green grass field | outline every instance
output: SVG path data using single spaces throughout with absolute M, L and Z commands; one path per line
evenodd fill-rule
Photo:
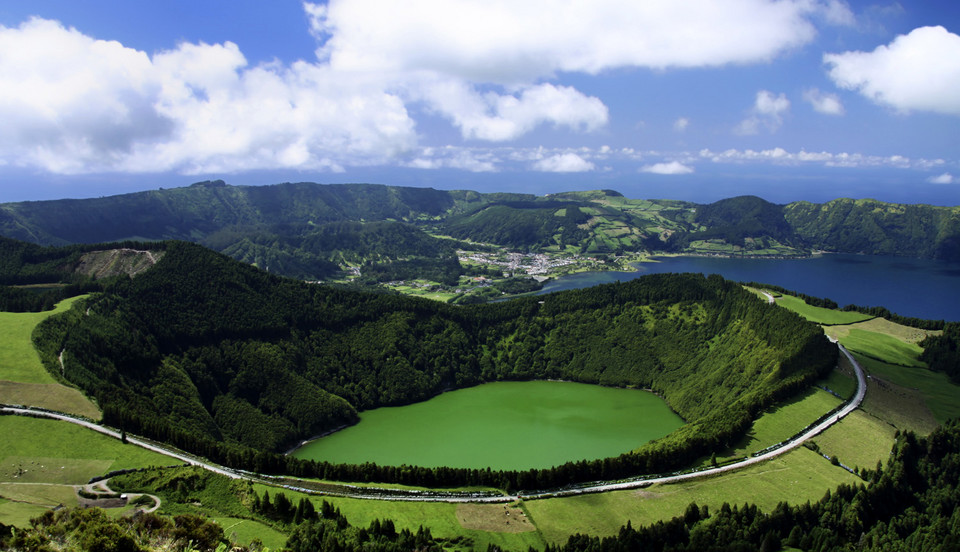
M 109 471 L 134 467 L 159 466 L 175 464 L 177 460 L 131 445 L 124 445 L 118 440 L 66 422 L 16 416 L 0 416 L 0 433 L 4 439 L 0 460 L 0 481 L 45 483 L 82 484 L 92 477 Z M 21 463 L 30 475 L 17 477 Z
M 842 403 L 840 399 L 820 389 L 813 389 L 768 411 L 755 421 L 749 433 L 735 445 L 717 456 L 718 461 L 743 457 L 753 452 L 758 451 L 785 440 L 797 434 L 810 423 Z M 709 461 L 705 460 L 704 465 Z
M 780 295 L 776 300 L 777 304 L 800 315 L 806 319 L 813 322 L 827 325 L 848 324 L 865 321 L 874 317 L 857 312 L 847 312 L 808 305 L 805 301 L 797 297 L 788 295 Z
M 101 413 L 94 403 L 79 390 L 56 383 L 29 383 L 13 382 L 0 380 L 0 403 L 33 406 L 74 414 L 97 420 L 101 419 Z
M 54 310 L 37 313 L 20 313 L 0 312 L 0 380 L 27 383 L 57 383 L 42 365 L 39 355 L 33 345 L 31 337 L 34 329 L 40 322 L 52 315 L 66 311 L 77 301 L 85 296 L 80 296 L 64 300 L 58 304 Z
M 67 310 L 83 296 L 68 299 L 59 303 L 54 310 L 37 313 L 20 313 L 0 312 L 0 403 L 36 406 L 83 416 L 96 420 L 100 418 L 100 412 L 96 405 L 76 389 L 59 384 L 43 366 L 32 341 L 32 332 L 39 323 L 50 316 Z
M 132 445 L 124 445 L 117 440 L 65 422 L 16 416 L 0 416 L 0 433 L 3 437 L 0 446 L 0 496 L 17 500 L 6 502 L 0 501 L 0 523 L 22 526 L 48 508 L 62 503 L 68 506 L 77 504 L 72 485 L 85 484 L 90 478 L 113 470 L 154 465 L 170 465 L 177 461 Z
M 845 399 L 849 399 L 855 394 L 857 386 L 857 382 L 851 374 L 836 369 L 816 385 L 825 387 L 836 393 Z
M 225 536 L 233 542 L 245 545 L 249 545 L 254 539 L 259 539 L 264 546 L 272 550 L 282 549 L 288 539 L 287 535 L 263 523 L 247 519 L 228 517 L 211 516 L 211 519 L 223 528 Z
M 890 454 L 894 441 L 895 428 L 882 420 L 861 410 L 856 410 L 812 440 L 817 444 L 821 452 L 830 456 L 835 456 L 844 464 L 852 468 L 856 467 L 874 469 L 878 461 L 885 463 Z
M 925 368 L 894 365 L 858 355 L 858 360 L 867 372 L 876 377 L 908 390 L 914 390 L 920 394 L 936 420 L 940 425 L 951 418 L 960 417 L 960 386 L 953 384 L 945 374 L 931 371 Z
M 842 484 L 857 483 L 860 479 L 841 468 L 833 466 L 821 456 L 805 448 L 801 447 L 776 459 L 729 474 L 706 479 L 666 485 L 656 485 L 643 489 L 586 495 L 577 497 L 528 501 L 524 506 L 548 543 L 564 543 L 569 535 L 577 532 L 600 536 L 613 535 L 629 521 L 634 525 L 647 524 L 681 515 L 691 502 L 707 506 L 714 512 L 725 502 L 732 504 L 754 503 L 764 510 L 770 511 L 781 501 L 787 501 L 794 504 L 817 500 L 828 490 Z
M 836 338 L 849 350 L 892 364 L 915 367 L 925 367 L 924 363 L 918 359 L 922 349 L 917 345 L 904 342 L 892 336 L 851 327 L 827 328 L 829 335 Z

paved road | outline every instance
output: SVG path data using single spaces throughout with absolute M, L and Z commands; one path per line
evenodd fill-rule
M 667 476 L 634 479 L 627 481 L 609 482 L 569 489 L 546 491 L 524 492 L 517 495 L 477 495 L 435 492 L 431 491 L 422 495 L 415 491 L 399 496 L 396 490 L 384 491 L 382 495 L 376 488 L 354 487 L 344 484 L 342 492 L 326 492 L 322 494 L 355 498 L 398 501 L 441 502 L 509 502 L 514 500 L 564 496 L 637 488 L 657 483 L 671 483 L 733 471 L 768 460 L 793 450 L 807 440 L 817 435 L 859 407 L 865 395 L 866 383 L 862 369 L 850 353 L 841 345 L 836 343 L 840 350 L 849 360 L 854 368 L 858 384 L 855 396 L 838 411 L 822 422 L 789 440 L 776 449 L 723 466 Z M 128 436 L 129 443 L 235 479 L 247 479 L 262 482 L 271 482 L 269 477 L 231 469 L 134 437 Z M 92 422 L 64 414 L 2 405 L 0 411 L 21 415 L 38 416 L 70 422 L 118 439 L 122 436 L 119 432 Z M 302 487 L 282 485 L 289 489 L 316 492 Z

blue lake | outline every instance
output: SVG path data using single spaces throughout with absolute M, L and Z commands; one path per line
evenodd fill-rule
M 837 254 L 827 254 L 805 259 L 744 259 L 709 257 L 666 257 L 652 263 L 638 263 L 638 272 L 593 272 L 576 274 L 547 282 L 540 293 L 546 293 L 632 279 L 648 274 L 689 272 L 720 275 L 730 280 L 761 282 L 818 297 L 830 298 L 841 305 L 882 306 L 900 315 L 927 319 L 960 321 L 960 263 L 896 257 Z

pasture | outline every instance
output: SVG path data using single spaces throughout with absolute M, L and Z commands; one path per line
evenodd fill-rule
M 801 298 L 789 295 L 781 295 L 776 298 L 776 303 L 781 306 L 798 314 L 808 320 L 819 324 L 828 325 L 842 325 L 862 322 L 874 318 L 873 316 L 857 312 L 850 312 L 813 306 L 809 305 Z
M 682 515 L 691 502 L 707 506 L 712 511 L 719 509 L 723 503 L 736 504 L 752 503 L 769 512 L 782 500 L 795 504 L 820 499 L 826 491 L 842 484 L 852 484 L 862 480 L 843 469 L 835 466 L 813 451 L 801 447 L 775 459 L 741 470 L 720 476 L 666 485 L 655 485 L 641 489 L 592 494 L 574 497 L 526 501 L 524 507 L 548 543 L 564 543 L 569 535 L 580 532 L 598 536 L 615 535 L 629 520 L 633 525 L 648 524 Z
M 742 457 L 788 439 L 798 433 L 813 421 L 842 403 L 840 399 L 820 389 L 813 388 L 793 399 L 777 405 L 762 414 L 754 423 L 747 435 L 729 449 L 717 454 L 717 460 L 721 462 Z M 708 460 L 704 460 L 702 465 L 709 464 Z
M 895 428 L 882 420 L 861 410 L 856 410 L 812 440 L 816 443 L 822 453 L 832 457 L 836 456 L 840 462 L 852 468 L 861 468 L 874 469 L 878 461 L 885 463 L 890 454 L 894 441 Z
M 78 390 L 58 383 L 43 365 L 32 341 L 32 332 L 38 324 L 50 316 L 66 311 L 83 296 L 62 300 L 54 310 L 35 313 L 22 313 L 0 312 L 0 403 L 33 406 L 66 412 L 87 417 L 95 420 L 100 418 L 100 412 L 96 405 Z
M 75 302 L 85 297 L 79 296 L 60 301 L 54 310 L 35 313 L 22 313 L 0 312 L 0 380 L 27 383 L 57 383 L 43 366 L 31 338 L 33 330 L 40 322 L 53 315 L 69 310 Z

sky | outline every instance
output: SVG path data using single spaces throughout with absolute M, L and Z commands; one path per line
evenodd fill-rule
M 394 185 L 543 194 L 572 190 L 614 189 L 629 197 L 710 201 L 750 193 L 780 203 L 854 197 L 907 203 L 960 204 L 960 3 L 950 0 L 860 2 L 837 0 L 335 0 L 324 2 L 230 0 L 180 1 L 0 0 L 0 202 L 104 196 L 221 178 L 234 186 L 307 181 L 327 183 L 368 182 Z

